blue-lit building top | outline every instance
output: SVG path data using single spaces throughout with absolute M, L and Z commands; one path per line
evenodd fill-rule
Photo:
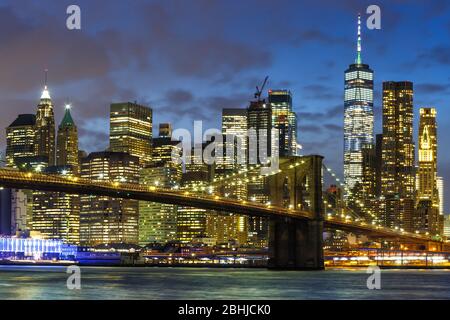
M 348 196 L 355 185 L 362 181 L 362 146 L 366 144 L 373 144 L 374 137 L 373 128 L 374 124 L 373 103 L 373 72 L 368 65 L 362 63 L 361 54 L 361 24 L 360 17 L 358 17 L 358 33 L 357 56 L 354 64 L 351 64 L 345 72 L 344 122 L 344 177 L 346 189 L 346 195 Z

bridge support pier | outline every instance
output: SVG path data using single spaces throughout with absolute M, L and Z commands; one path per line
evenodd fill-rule
M 324 269 L 324 262 L 322 245 L 323 241 L 323 222 L 314 220 L 306 221 L 288 218 L 272 219 L 270 223 L 269 254 L 268 269 L 291 270 L 320 270 Z
M 304 157 L 289 157 L 281 160 L 279 165 L 283 173 L 270 177 L 271 200 L 275 205 L 284 206 L 287 198 L 291 208 L 304 208 L 312 213 L 312 220 L 302 220 L 294 217 L 280 218 L 271 218 L 269 226 L 269 258 L 268 269 L 301 270 L 324 270 L 323 245 L 323 233 L 322 164 L 322 156 L 313 155 Z

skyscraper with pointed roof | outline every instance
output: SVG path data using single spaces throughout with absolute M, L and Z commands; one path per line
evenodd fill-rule
M 55 126 L 54 113 L 52 101 L 49 93 L 46 79 L 44 88 L 38 106 L 36 117 L 36 133 L 35 138 L 36 156 L 43 156 L 48 158 L 48 163 L 50 166 L 55 164 Z
M 78 144 L 78 135 L 77 128 L 74 122 L 70 112 L 71 108 L 69 104 L 65 108 L 65 113 L 63 118 L 58 128 L 57 140 L 56 164 L 59 166 L 72 166 L 72 170 L 76 175 L 79 171 Z
M 346 189 L 346 197 L 351 196 L 353 189 L 362 183 L 363 165 L 362 147 L 368 144 L 373 145 L 374 139 L 373 127 L 374 125 L 373 102 L 373 72 L 368 65 L 362 63 L 361 48 L 361 20 L 358 14 L 357 55 L 355 61 L 345 72 L 345 90 L 344 113 L 344 177 Z

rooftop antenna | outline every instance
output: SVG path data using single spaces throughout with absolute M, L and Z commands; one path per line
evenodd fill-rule
M 362 64 L 361 53 L 362 50 L 361 45 L 361 15 L 362 14 L 358 13 L 358 24 L 357 41 L 357 53 L 356 64 Z

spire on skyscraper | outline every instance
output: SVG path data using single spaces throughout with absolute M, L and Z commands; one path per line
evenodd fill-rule
M 41 99 L 48 99 L 50 100 L 51 98 L 49 94 L 48 88 L 47 85 L 47 79 L 48 69 L 45 69 L 45 76 L 44 89 L 41 96 Z
M 65 113 L 60 125 L 60 127 L 75 126 L 70 110 L 71 110 L 71 106 L 69 104 L 65 106 Z
M 358 14 L 358 23 L 357 40 L 357 57 L 355 63 L 358 64 L 362 64 L 361 53 L 361 16 L 362 15 Z

